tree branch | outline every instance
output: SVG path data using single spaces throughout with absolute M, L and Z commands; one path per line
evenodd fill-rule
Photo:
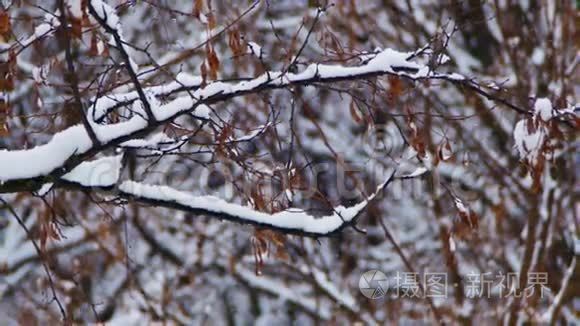
M 335 207 L 334 212 L 330 215 L 319 217 L 315 217 L 300 209 L 289 209 L 278 213 L 270 214 L 258 211 L 246 206 L 229 203 L 213 196 L 197 196 L 165 186 L 152 186 L 130 181 L 123 182 L 119 187 L 117 195 L 122 198 L 160 207 L 176 209 L 199 215 L 222 219 L 246 225 L 252 225 L 288 234 L 311 237 L 328 237 L 340 232 L 345 228 L 356 223 L 357 218 L 368 205 L 384 189 L 395 179 L 393 173 L 385 182 L 378 186 L 375 193 L 352 207 L 346 208 L 342 206 Z
M 55 135 L 49 143 L 28 150 L 0 152 L 0 180 L 4 182 L 0 186 L 0 193 L 36 190 L 44 183 L 53 181 L 84 161 L 105 149 L 116 146 L 128 140 L 147 135 L 160 126 L 184 114 L 193 114 L 200 119 L 207 119 L 210 111 L 207 105 L 229 101 L 233 98 L 266 91 L 296 86 L 306 86 L 321 83 L 331 83 L 343 81 L 350 81 L 387 75 L 393 75 L 413 81 L 432 80 L 445 80 L 452 83 L 464 84 L 471 88 L 477 87 L 473 82 L 458 74 L 446 74 L 429 71 L 428 67 L 406 60 L 409 54 L 387 49 L 375 55 L 365 64 L 358 66 L 349 66 L 312 64 L 300 73 L 269 72 L 255 78 L 234 83 L 216 81 L 196 90 L 189 95 L 179 97 L 168 103 L 153 107 L 157 120 L 144 121 L 142 117 L 136 116 L 119 123 L 107 125 L 92 125 L 101 143 L 96 146 L 90 146 L 90 137 L 76 126 L 71 127 Z M 47 161 L 43 164 L 20 165 L 16 171 L 13 166 L 24 161 L 35 162 Z M 488 96 L 493 100 L 494 96 L 483 89 L 481 95 Z M 52 157 L 48 162 L 46 159 L 47 155 Z M 521 109 L 520 112 L 532 113 Z
M 18 223 L 26 233 L 27 236 L 32 243 L 39 257 L 41 257 L 42 263 L 53 297 L 54 301 L 56 302 L 65 325 L 69 325 L 70 321 L 67 317 L 67 315 L 61 302 L 57 295 L 54 285 L 50 270 L 45 260 L 45 256 L 46 257 L 39 246 L 31 235 L 30 231 L 24 222 L 19 216 L 9 203 L 5 201 L 1 196 L 0 198 L 0 202 L 2 202 L 6 208 L 7 208 L 17 221 Z
M 82 102 L 79 90 L 79 84 L 78 77 L 76 74 L 75 68 L 72 56 L 71 45 L 72 30 L 68 23 L 67 16 L 68 7 L 66 8 L 65 0 L 59 0 L 60 14 L 59 18 L 60 20 L 60 27 L 63 29 L 61 34 L 65 49 L 65 58 L 67 65 L 68 72 L 65 73 L 69 82 L 71 90 L 73 94 L 75 105 L 79 111 L 82 123 L 86 130 L 94 146 L 99 144 L 97 137 L 88 120 Z
M 107 32 L 113 36 L 117 45 L 117 48 L 121 55 L 125 63 L 125 67 L 135 87 L 147 116 L 149 125 L 155 124 L 156 119 L 151 107 L 150 103 L 133 68 L 133 62 L 128 53 L 124 45 L 124 41 L 118 30 L 109 25 L 107 19 L 107 12 L 104 8 L 105 4 L 101 4 L 104 6 L 102 10 L 106 17 L 101 17 L 94 7 L 92 1 L 88 1 L 88 7 L 91 14 L 95 19 Z

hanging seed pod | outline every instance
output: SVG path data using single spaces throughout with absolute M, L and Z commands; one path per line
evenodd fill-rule
M 5 137 L 9 135 L 9 131 L 7 123 L 8 119 L 9 107 L 8 103 L 3 99 L 0 99 L 0 137 Z
M 5 43 L 7 41 L 10 39 L 12 31 L 11 30 L 10 14 L 6 11 L 0 11 L 0 35 Z

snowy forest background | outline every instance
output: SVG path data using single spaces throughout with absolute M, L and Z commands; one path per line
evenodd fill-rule
M 384 324 L 417 321 L 447 324 L 518 322 L 579 324 L 580 278 L 577 259 L 580 252 L 579 113 L 579 10 L 577 1 L 501 0 L 392 1 L 60 0 L 56 1 L 2 0 L 0 29 L 0 313 L 4 325 L 103 323 L 114 325 L 169 324 Z M 402 273 L 419 276 L 405 280 L 416 295 L 402 295 L 393 282 L 384 296 L 370 300 L 359 291 L 361 274 L 376 269 L 391 278 Z M 470 276 L 481 275 L 515 275 L 505 293 L 496 286 L 474 294 Z M 446 297 L 427 297 L 423 276 L 431 271 L 447 275 Z M 548 275 L 540 290 L 531 275 Z

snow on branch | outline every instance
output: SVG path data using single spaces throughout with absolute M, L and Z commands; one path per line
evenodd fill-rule
M 0 150 L 0 182 L 20 179 L 24 179 L 47 175 L 62 166 L 71 156 L 88 151 L 91 146 L 91 142 L 86 131 L 82 125 L 75 125 L 54 135 L 51 141 L 46 144 L 25 150 Z
M 522 160 L 527 161 L 532 164 L 535 164 L 543 151 L 547 151 L 546 145 L 550 137 L 550 129 L 548 123 L 563 112 L 570 113 L 566 111 L 559 112 L 554 109 L 550 100 L 546 98 L 538 98 L 535 102 L 533 110 L 533 117 L 530 119 L 523 119 L 517 122 L 514 129 L 514 134 L 515 146 Z
M 78 184 L 85 187 L 91 187 L 110 188 L 116 184 L 119 178 L 122 160 L 122 155 L 111 157 L 106 157 L 92 161 L 82 163 L 63 176 L 62 178 L 66 181 Z
M 118 193 L 120 197 L 131 199 L 156 206 L 177 209 L 198 214 L 206 215 L 244 224 L 248 224 L 270 229 L 285 233 L 315 237 L 328 236 L 340 231 L 346 227 L 355 223 L 357 217 L 377 195 L 383 189 L 394 179 L 394 172 L 388 179 L 377 187 L 376 192 L 357 204 L 348 208 L 341 205 L 334 208 L 332 214 L 320 217 L 313 216 L 301 209 L 291 209 L 271 214 L 258 211 L 248 206 L 230 203 L 213 196 L 198 196 L 166 186 L 149 185 L 132 181 L 125 181 L 119 185 Z
M 35 27 L 34 32 L 30 36 L 25 39 L 18 42 L 18 43 L 22 48 L 26 48 L 35 42 L 45 37 L 53 34 L 60 25 L 60 23 L 55 15 L 49 14 L 47 13 L 45 16 L 45 20 L 46 21 Z
M 101 145 L 97 147 L 93 145 L 83 125 L 72 126 L 56 134 L 49 143 L 26 150 L 0 151 L 0 182 L 19 181 L 55 174 L 57 177 L 69 171 L 62 171 L 64 164 L 75 156 L 97 153 L 105 148 L 118 145 L 123 142 L 150 132 L 155 128 L 183 114 L 191 113 L 201 119 L 208 118 L 210 110 L 206 105 L 229 100 L 235 97 L 257 92 L 297 85 L 304 85 L 345 80 L 355 80 L 389 73 L 419 78 L 428 74 L 428 68 L 406 60 L 409 54 L 387 49 L 377 54 L 364 65 L 351 67 L 335 65 L 312 64 L 302 72 L 298 73 L 267 72 L 258 77 L 236 83 L 214 82 L 196 90 L 190 95 L 179 97 L 165 104 L 156 104 L 151 108 L 156 120 L 153 125 L 138 115 L 122 122 L 106 125 L 101 125 L 91 122 L 93 128 Z M 196 85 L 197 78 L 188 78 L 188 84 Z M 131 100 L 135 100 L 135 96 L 129 96 Z M 176 88 L 173 84 L 169 89 Z M 89 117 L 94 115 L 89 112 Z
M 105 125 L 92 125 L 99 141 L 102 145 L 98 147 L 94 146 L 85 128 L 80 124 L 68 128 L 54 135 L 52 139 L 46 144 L 25 150 L 0 150 L 0 182 L 17 181 L 31 179 L 51 175 L 58 177 L 69 171 L 63 169 L 66 163 L 73 157 L 92 152 L 97 153 L 106 147 L 118 145 L 130 139 L 137 138 L 139 134 L 148 130 L 147 122 L 140 116 L 115 124 Z M 193 114 L 201 118 L 207 117 L 210 109 L 203 105 L 199 105 L 193 110 Z M 178 104 L 191 105 L 191 103 L 176 102 Z M 162 106 L 157 109 L 163 110 L 170 107 Z M 2 183 L 0 183 L 0 192 L 2 192 Z
M 146 119 L 138 115 L 118 123 L 101 125 L 89 118 L 91 125 L 99 141 L 99 145 L 93 145 L 83 125 L 73 126 L 56 134 L 49 143 L 26 150 L 0 151 L 0 180 L 5 186 L 0 185 L 0 193 L 23 189 L 33 190 L 51 179 L 58 178 L 83 161 L 105 149 L 115 146 L 134 138 L 140 138 L 152 132 L 158 127 L 184 114 L 191 114 L 200 119 L 208 119 L 210 112 L 208 105 L 227 101 L 237 97 L 264 91 L 302 85 L 310 85 L 368 78 L 389 74 L 413 80 L 440 79 L 455 83 L 460 82 L 463 86 L 467 81 L 473 88 L 472 82 L 457 73 L 443 74 L 430 70 L 427 66 L 411 61 L 412 52 L 401 52 L 386 48 L 358 66 L 311 64 L 303 71 L 298 73 L 276 72 L 267 72 L 258 77 L 238 82 L 226 82 L 218 81 L 210 83 L 202 88 L 198 86 L 199 79 L 189 76 L 186 81 L 187 94 L 164 104 L 154 101 L 150 102 L 153 119 Z M 98 112 L 89 112 L 89 117 L 102 118 L 102 114 L 107 112 L 116 99 L 114 95 L 105 107 L 94 106 Z M 138 94 L 130 94 L 123 100 L 134 101 L 143 97 Z M 156 90 L 174 91 L 178 89 L 176 84 L 172 84 L 166 88 L 160 87 Z M 29 185 L 23 186 L 22 181 L 32 181 L 36 181 Z M 195 88 L 194 92 L 188 90 L 187 84 Z M 6 185 L 7 181 L 13 184 Z
M 120 26 L 120 20 L 114 8 L 113 8 L 102 0 L 90 0 L 90 7 L 94 8 L 94 14 L 95 18 L 99 18 L 109 29 L 116 31 L 120 31 L 121 27 Z
M 285 233 L 317 237 L 331 235 L 355 223 L 357 217 L 379 193 L 395 179 L 395 170 L 389 178 L 379 185 L 374 193 L 357 204 L 348 208 L 341 205 L 333 208 L 333 214 L 319 217 L 311 215 L 302 209 L 293 208 L 272 214 L 258 211 L 248 206 L 231 203 L 214 196 L 196 196 L 184 191 L 177 190 L 171 187 L 145 184 L 133 181 L 125 181 L 120 183 L 117 189 L 114 189 L 119 180 L 122 162 L 122 155 L 118 155 L 81 163 L 70 172 L 61 177 L 66 184 L 78 185 L 82 188 L 98 188 L 104 190 L 110 190 L 119 197 L 161 207 L 171 208 L 245 224 L 255 225 Z
M 108 94 L 92 99 L 91 112 L 92 119 L 96 122 L 101 122 L 107 114 L 116 109 L 132 104 L 137 100 L 139 100 L 139 95 L 137 91 L 133 91 L 129 92 Z M 199 76 L 194 76 L 180 71 L 176 76 L 174 81 L 167 84 L 157 86 L 147 87 L 143 89 L 145 93 L 158 98 L 167 97 L 181 91 L 196 90 L 202 85 L 203 79 Z
M 160 147 L 164 145 L 172 145 L 179 144 L 183 142 L 188 140 L 188 136 L 183 136 L 178 139 L 173 139 L 168 136 L 163 132 L 154 134 L 147 139 L 133 139 L 123 143 L 120 146 L 124 148 L 140 149 L 159 150 Z
M 117 47 L 125 63 L 125 67 L 135 87 L 148 118 L 148 124 L 150 125 L 154 124 L 154 115 L 152 111 L 151 105 L 142 87 L 137 74 L 138 66 L 131 56 L 130 53 L 131 49 L 125 45 L 126 42 L 123 36 L 119 18 L 113 8 L 101 0 L 93 0 L 89 2 L 88 8 L 91 14 L 100 25 L 112 36 L 113 42 Z

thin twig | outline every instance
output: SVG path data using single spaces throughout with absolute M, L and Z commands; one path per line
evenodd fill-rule
M 24 222 L 19 216 L 10 204 L 1 197 L 0 196 L 0 200 L 4 205 L 10 212 L 14 217 L 22 228 L 26 232 L 27 236 L 32 243 L 39 257 L 42 257 L 41 261 L 44 269 L 47 276 L 48 281 L 54 300 L 57 304 L 64 322 L 66 325 L 70 324 L 70 322 L 65 311 L 65 310 L 58 297 L 56 291 L 54 287 L 54 283 L 48 266 L 46 263 L 44 254 L 32 236 L 30 231 Z
M 415 270 L 411 263 L 405 255 L 397 242 L 394 238 L 384 222 L 382 218 L 377 218 L 386 236 L 389 241 L 393 246 L 408 270 L 412 273 L 416 274 Z M 444 325 L 444 323 L 441 315 L 430 297 L 426 295 L 426 290 L 423 284 L 419 278 L 418 280 L 418 284 L 422 293 L 424 297 L 431 309 L 436 319 L 436 322 L 441 325 Z

